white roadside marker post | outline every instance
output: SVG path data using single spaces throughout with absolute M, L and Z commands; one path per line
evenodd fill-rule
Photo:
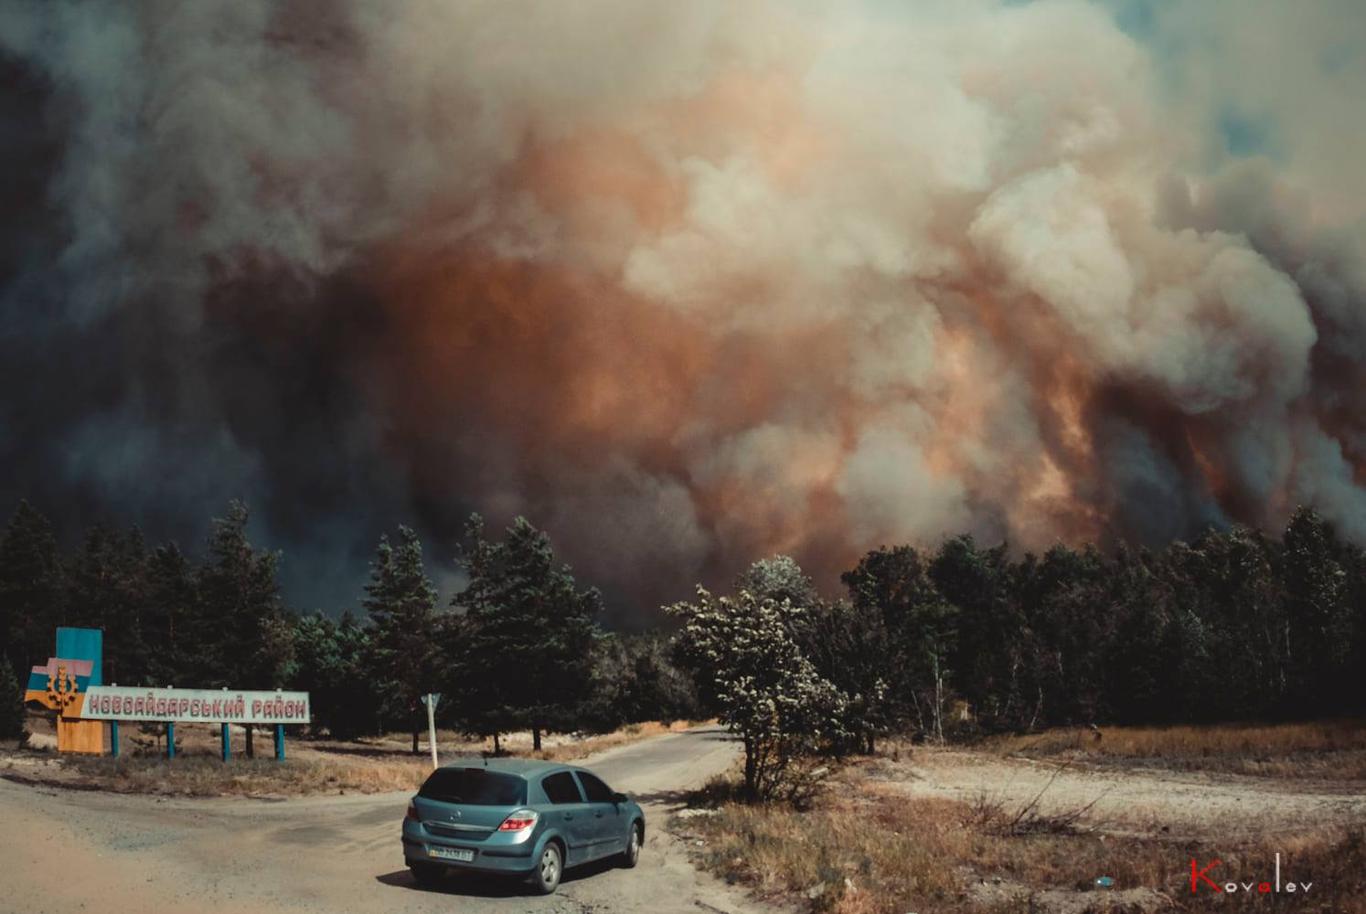
M 429 693 L 420 698 L 425 706 L 426 704 L 429 728 L 429 743 L 433 769 L 439 767 L 436 740 L 436 731 L 434 717 L 435 709 L 441 697 L 440 693 Z

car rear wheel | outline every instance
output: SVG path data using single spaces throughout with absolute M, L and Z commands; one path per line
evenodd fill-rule
M 626 848 L 620 859 L 621 865 L 626 868 L 633 868 L 637 865 L 643 841 L 641 826 L 637 823 L 632 825 Z
M 557 888 L 561 879 L 563 868 L 563 858 L 558 845 L 550 842 L 543 850 L 532 876 L 532 885 L 542 894 L 552 894 Z
M 441 868 L 431 864 L 413 863 L 408 865 L 416 881 L 423 886 L 431 886 L 439 883 L 443 874 Z

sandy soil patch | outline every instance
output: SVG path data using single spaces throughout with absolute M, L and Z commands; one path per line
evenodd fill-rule
M 1091 805 L 1079 824 L 1110 833 L 1196 838 L 1235 837 L 1366 823 L 1366 793 L 1359 782 L 1321 779 L 1304 781 L 1202 772 L 1176 772 L 1154 769 L 1107 770 L 1060 762 L 1004 758 L 968 751 L 917 747 L 908 758 L 875 762 L 871 772 L 876 779 L 912 797 L 946 797 L 971 803 L 983 799 L 1016 805 L 1038 800 L 1041 811 L 1054 815 Z

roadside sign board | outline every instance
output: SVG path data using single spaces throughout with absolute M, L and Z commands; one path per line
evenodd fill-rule
M 88 686 L 103 686 L 102 673 L 102 658 L 103 630 L 66 627 L 58 627 L 56 631 L 56 656 L 60 658 L 81 658 L 90 661 Z
M 170 688 L 138 688 L 111 686 L 92 686 L 87 691 L 80 713 L 80 718 L 90 720 L 189 722 L 252 724 L 305 724 L 311 722 L 308 692 L 174 689 Z
M 29 675 L 24 696 L 24 702 L 34 701 L 57 713 L 56 724 L 58 751 L 90 754 L 103 754 L 103 725 L 98 722 L 82 720 L 81 710 L 88 687 L 102 684 L 102 630 L 59 627 L 56 634 L 57 653 L 43 666 L 34 666 Z

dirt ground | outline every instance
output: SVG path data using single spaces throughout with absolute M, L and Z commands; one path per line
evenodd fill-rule
M 821 914 L 903 914 L 907 911 L 965 914 L 1151 914 L 1182 912 L 1281 910 L 1320 914 L 1366 914 L 1366 781 L 1358 777 L 1288 777 L 1288 763 L 1272 765 L 1275 775 L 1252 775 L 1224 770 L 1189 770 L 1183 758 L 1155 759 L 1153 763 L 1019 758 L 983 746 L 944 748 L 889 742 L 877 757 L 857 759 L 837 771 L 810 811 L 798 812 L 781 805 L 760 808 L 727 801 L 693 812 L 679 826 L 702 840 L 693 854 L 700 867 L 747 886 L 760 898 L 782 900 Z M 1212 867 L 1223 887 L 1234 881 L 1254 888 L 1217 899 L 1214 891 L 1191 892 L 1189 867 L 1197 859 Z M 1314 886 L 1312 894 L 1264 896 L 1273 874 Z M 1316 771 L 1355 771 L 1354 766 L 1328 755 L 1309 768 Z M 1276 756 L 1262 746 L 1256 756 Z
M 1293 780 L 1204 772 L 1175 772 L 1163 769 L 1130 768 L 1121 770 L 1001 757 L 969 751 L 917 747 L 908 759 L 874 763 L 875 776 L 911 796 L 947 797 L 971 803 L 983 799 L 1017 807 L 1038 798 L 1041 813 L 1057 815 L 1093 804 L 1078 824 L 1104 833 L 1198 839 L 1248 837 L 1341 825 L 1366 825 L 1366 783 L 1348 780 Z
M 647 810 L 647 837 L 639 868 L 626 870 L 604 862 L 569 872 L 558 893 L 550 897 L 529 896 L 518 884 L 473 878 L 451 879 L 435 890 L 417 886 L 404 866 L 398 833 L 410 792 L 297 798 L 274 802 L 236 798 L 159 797 L 37 787 L 0 780 L 0 911 L 30 914 L 82 911 L 131 914 L 180 910 L 216 914 L 275 914 L 281 912 L 428 914 L 432 912 L 582 914 L 633 912 L 734 914 L 770 910 L 690 866 L 687 850 L 662 828 L 681 791 L 692 788 L 735 763 L 736 743 L 714 727 L 651 738 L 603 752 L 584 761 L 616 788 L 632 793 Z
M 408 794 L 401 791 L 294 798 L 194 799 L 181 796 L 125 796 L 0 781 L 0 912 L 99 910 L 135 914 L 185 907 L 204 912 L 380 911 L 563 912 L 574 914 L 622 912 L 759 912 L 785 896 L 799 911 L 815 907 L 808 894 L 764 891 L 767 903 L 695 870 L 692 864 L 712 846 L 685 816 L 664 827 L 679 808 L 683 792 L 734 766 L 736 744 L 713 728 L 678 734 L 626 734 L 631 741 L 597 753 L 588 762 L 610 782 L 639 796 L 651 821 L 647 858 L 635 872 L 600 866 L 575 875 L 553 899 L 531 898 L 504 884 L 458 881 L 434 893 L 416 887 L 402 866 L 396 827 Z M 1166 845 L 1219 851 L 1235 841 L 1280 843 L 1296 834 L 1366 827 L 1366 785 L 1359 779 L 1291 778 L 1012 757 L 988 751 L 906 745 L 878 758 L 856 762 L 863 783 L 876 784 L 878 795 L 1016 808 L 1035 802 L 1042 815 L 1062 815 L 1087 807 L 1076 828 L 1124 847 L 1142 847 L 1153 838 Z M 359 766 L 423 767 L 406 753 L 407 740 L 400 734 L 358 746 L 291 741 L 291 759 L 326 758 L 351 753 Z M 962 910 L 1011 910 L 1023 883 L 978 864 Z M 1078 914 L 1098 897 L 1063 880 L 1044 878 L 1030 889 L 1036 909 L 1054 914 Z M 1174 897 L 1156 876 L 1105 894 L 1112 910 L 1168 910 Z M 186 745 L 211 775 L 212 733 L 186 735 Z M 50 753 L 34 753 L 19 764 L 57 765 Z M 561 750 L 572 755 L 585 746 L 560 736 Z M 921 808 L 907 805 L 906 816 L 917 817 Z

